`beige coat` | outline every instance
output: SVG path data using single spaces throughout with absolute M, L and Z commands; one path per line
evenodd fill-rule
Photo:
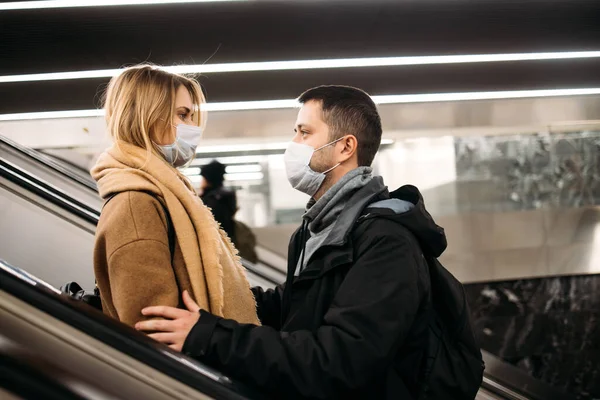
M 185 178 L 161 159 L 135 146 L 121 142 L 104 152 L 91 172 L 98 183 L 100 195 L 106 199 L 113 196 L 103 209 L 97 229 L 94 253 L 94 269 L 105 313 L 131 325 L 143 319 L 140 309 L 152 305 L 181 306 L 181 292 L 187 289 L 200 307 L 216 315 L 243 323 L 259 324 L 255 302 L 237 252 L 224 232 L 219 228 L 210 211 L 201 201 Z M 171 264 L 165 213 L 160 202 L 164 202 L 169 211 L 177 239 L 173 263 Z

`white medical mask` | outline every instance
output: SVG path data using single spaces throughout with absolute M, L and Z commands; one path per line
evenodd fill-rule
M 311 169 L 309 165 L 314 153 L 339 141 L 345 137 L 343 137 L 315 149 L 308 145 L 290 142 L 284 154 L 284 159 L 286 170 L 288 180 L 294 189 L 298 190 L 312 197 L 318 190 L 321 186 L 328 172 L 329 172 L 341 164 L 339 163 L 323 172 L 317 172 Z
M 194 125 L 178 124 L 176 127 L 176 138 L 174 143 L 167 145 L 156 145 L 158 146 L 166 161 L 177 168 L 184 167 L 195 158 L 196 149 L 202 136 L 203 131 L 202 128 Z

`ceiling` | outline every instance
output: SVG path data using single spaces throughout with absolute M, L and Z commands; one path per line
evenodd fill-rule
M 478 0 L 398 0 L 258 1 L 111 7 L 94 7 L 0 12 L 0 76 L 21 74 L 115 68 L 146 61 L 163 65 L 398 56 L 513 53 L 600 50 L 600 2 L 596 0 Z M 505 62 L 492 63 L 250 72 L 211 73 L 199 77 L 210 102 L 293 98 L 307 88 L 320 84 L 347 84 L 363 88 L 373 95 L 533 89 L 600 87 L 600 58 L 589 59 Z M 0 84 L 0 114 L 60 110 L 88 109 L 101 106 L 100 96 L 108 78 Z

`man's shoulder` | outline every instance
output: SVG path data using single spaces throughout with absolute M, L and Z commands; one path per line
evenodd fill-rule
M 366 212 L 360 216 L 354 226 L 352 233 L 354 241 L 361 241 L 373 242 L 381 240 L 391 241 L 401 243 L 409 243 L 407 244 L 418 246 L 416 239 L 409 229 L 384 213 L 372 213 Z

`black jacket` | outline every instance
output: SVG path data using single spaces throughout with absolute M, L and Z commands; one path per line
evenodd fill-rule
M 390 218 L 370 218 L 379 213 L 391 213 L 390 209 L 364 208 L 375 201 L 391 197 L 381 179 L 377 176 L 350 199 L 325 243 L 313 256 L 299 276 L 293 277 L 299 254 L 308 237 L 305 225 L 292 236 L 289 249 L 287 283 L 272 290 L 253 289 L 263 326 L 243 325 L 231 320 L 221 319 L 203 311 L 198 322 L 188 336 L 183 351 L 231 376 L 256 385 L 278 398 L 352 398 L 413 399 L 417 393 L 431 305 L 428 269 L 420 248 L 438 257 L 445 248 L 446 242 L 443 230 L 435 224 L 424 208 L 422 199 L 415 187 L 407 186 L 392 193 L 392 197 L 404 199 L 416 205 L 409 211 Z M 398 229 L 399 222 L 411 231 Z
M 211 208 L 215 220 L 219 222 L 222 228 L 228 235 L 231 240 L 235 242 L 235 233 L 234 216 L 237 210 L 237 198 L 235 192 L 224 188 L 223 186 L 215 188 L 210 188 L 205 191 L 201 197 L 204 204 Z

